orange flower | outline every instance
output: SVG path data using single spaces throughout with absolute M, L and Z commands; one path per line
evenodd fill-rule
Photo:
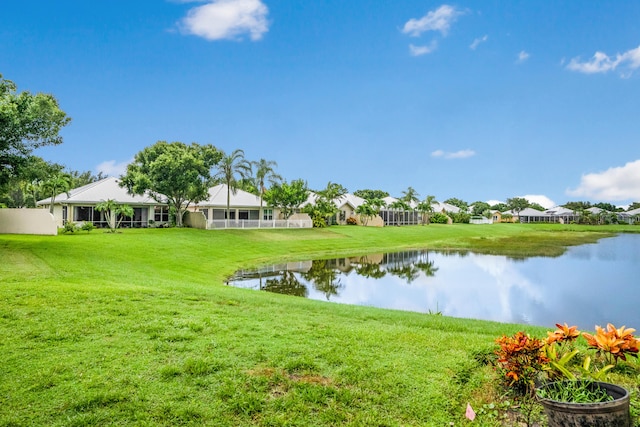
M 597 349 L 597 352 L 608 353 L 616 359 L 626 360 L 626 354 L 637 357 L 639 342 L 633 335 L 636 329 L 622 327 L 618 329 L 613 325 L 608 323 L 606 331 L 600 326 L 596 326 L 596 334 L 592 335 L 584 332 L 583 335 L 587 340 L 589 346 Z
M 548 345 L 556 342 L 571 341 L 575 339 L 580 336 L 580 331 L 577 330 L 577 326 L 573 326 L 569 327 L 566 322 L 564 325 L 556 324 L 558 328 L 555 332 L 547 332 L 548 336 L 546 341 Z

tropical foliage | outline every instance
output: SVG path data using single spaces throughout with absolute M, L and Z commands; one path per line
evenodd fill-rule
M 436 203 L 435 196 L 429 194 L 424 200 L 417 205 L 417 209 L 422 215 L 422 224 L 429 224 L 431 221 L 431 215 L 434 213 L 433 204 Z
M 279 209 L 284 219 L 287 219 L 296 212 L 305 201 L 307 201 L 309 193 L 306 182 L 301 179 L 294 180 L 290 183 L 284 182 L 275 184 L 268 190 L 264 193 L 264 200 L 267 202 L 268 206 Z
M 340 201 L 348 191 L 346 188 L 339 184 L 331 182 L 328 182 L 327 186 L 322 190 L 316 191 L 317 197 L 314 203 L 306 206 L 303 210 L 306 213 L 311 217 L 314 227 L 324 227 L 331 224 L 336 215 L 340 212 L 336 203 Z
M 71 188 L 71 179 L 68 175 L 61 173 L 57 173 L 46 180 L 41 184 L 43 192 L 51 197 L 50 206 L 50 213 L 53 214 L 54 210 L 55 196 L 61 193 L 65 193 L 69 196 L 69 191 Z
M 219 182 L 225 184 L 227 188 L 227 196 L 226 221 L 228 222 L 230 218 L 230 198 L 231 194 L 236 194 L 241 184 L 242 180 L 247 180 L 251 174 L 251 164 L 244 156 L 244 151 L 240 149 L 236 149 L 232 153 L 228 154 L 222 153 L 222 158 L 219 163 L 218 167 L 218 171 L 213 177 L 213 182 Z
M 261 160 L 251 162 L 252 169 L 254 172 L 254 183 L 260 197 L 260 207 L 262 210 L 264 194 L 268 191 L 265 185 L 268 182 L 271 186 L 280 182 L 284 179 L 274 171 L 278 164 L 274 161 L 268 161 L 264 159 L 259 159 Z
M 512 336 L 503 336 L 495 340 L 499 347 L 496 353 L 498 357 L 497 362 L 497 367 L 505 384 L 521 395 L 532 395 L 535 389 L 535 382 L 539 374 L 548 360 L 543 352 L 543 348 L 545 344 L 543 340 L 533 337 L 521 331 Z
M 129 218 L 133 216 L 134 212 L 131 206 L 124 204 L 120 204 L 111 198 L 96 205 L 95 209 L 100 212 L 103 212 L 110 232 L 114 233 L 119 227 L 122 221 L 125 217 Z
M 360 197 L 366 200 L 375 199 L 383 199 L 391 195 L 387 192 L 382 190 L 362 189 L 361 190 L 357 190 L 352 193 L 356 196 Z
M 36 148 L 43 146 L 60 144 L 63 140 L 60 132 L 71 120 L 59 107 L 57 99 L 49 94 L 38 93 L 34 95 L 27 91 L 17 93 L 17 87 L 14 82 L 7 80 L 0 73 L 0 187 L 4 186 L 12 178 L 20 177 L 32 151 Z
M 173 142 L 159 141 L 155 144 L 145 148 L 134 156 L 134 161 L 127 166 L 126 174 L 122 176 L 120 185 L 127 188 L 131 194 L 142 194 L 147 193 L 159 203 L 166 203 L 175 210 L 176 226 L 182 226 L 182 216 L 189 204 L 198 202 L 207 198 L 211 180 L 210 170 L 221 160 L 222 153 L 211 145 L 199 145 L 195 143 L 188 145 L 181 142 Z
M 633 334 L 635 329 L 623 327 L 617 328 L 609 323 L 605 329 L 596 325 L 596 333 L 592 334 L 579 331 L 576 326 L 570 326 L 566 324 L 556 324 L 556 331 L 548 331 L 546 339 L 534 338 L 521 331 L 512 336 L 502 336 L 495 341 L 500 347 L 495 351 L 498 357 L 496 365 L 506 386 L 520 395 L 533 393 L 536 381 L 549 380 L 603 380 L 607 374 L 621 360 L 627 360 L 628 356 L 638 357 L 640 342 Z M 596 351 L 593 357 L 588 355 L 581 357 L 577 342 L 581 335 L 586 341 L 588 350 Z

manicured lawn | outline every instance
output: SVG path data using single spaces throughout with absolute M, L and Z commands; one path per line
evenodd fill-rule
M 205 231 L 186 229 L 128 230 L 114 235 L 100 231 L 50 237 L 0 235 L 0 426 L 44 425 L 63 426 L 142 425 L 381 426 L 465 425 L 464 409 L 468 401 L 478 406 L 490 399 L 492 372 L 473 357 L 490 349 L 496 336 L 521 330 L 522 326 L 334 304 L 223 286 L 224 280 L 237 269 L 275 261 L 412 248 L 475 249 L 490 253 L 559 255 L 565 245 L 594 241 L 608 231 L 640 231 L 638 227 L 590 227 L 542 225 L 442 226 L 383 228 L 337 227 L 321 230 L 269 230 Z M 543 335 L 541 328 L 526 327 L 527 332 Z

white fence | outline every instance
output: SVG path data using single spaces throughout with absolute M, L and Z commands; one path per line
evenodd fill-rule
M 470 220 L 470 224 L 493 224 L 493 219 L 488 218 L 480 216 L 472 216 Z
M 312 228 L 312 222 L 310 219 L 306 220 L 294 220 L 218 220 L 207 220 L 207 229 L 234 229 L 267 228 Z

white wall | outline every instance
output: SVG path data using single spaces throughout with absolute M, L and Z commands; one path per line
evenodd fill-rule
M 57 226 L 54 218 L 47 209 L 0 209 L 0 234 L 28 234 L 51 235 L 57 235 Z

